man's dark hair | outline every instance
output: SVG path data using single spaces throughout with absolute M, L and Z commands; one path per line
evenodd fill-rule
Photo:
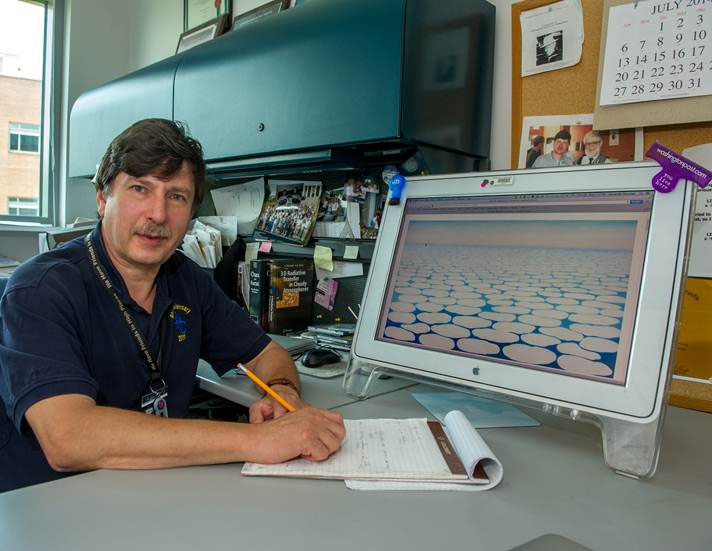
M 532 143 L 533 146 L 537 146 L 543 143 L 544 142 L 544 138 L 542 135 L 538 135 L 533 138 L 531 143 Z
M 560 139 L 568 141 L 570 143 L 571 139 L 571 135 L 569 131 L 567 130 L 561 130 L 555 134 L 554 139 L 555 140 Z
M 197 209 L 203 198 L 206 186 L 205 167 L 202 147 L 198 141 L 187 135 L 184 125 L 179 122 L 157 118 L 138 121 L 118 135 L 111 143 L 103 156 L 94 180 L 95 188 L 109 194 L 113 181 L 120 171 L 136 178 L 151 175 L 163 180 L 168 180 L 179 171 L 184 161 L 189 163 L 193 174 L 195 193 L 193 204 L 193 210 Z

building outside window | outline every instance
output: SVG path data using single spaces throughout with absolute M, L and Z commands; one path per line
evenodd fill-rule
M 56 50 L 52 31 L 57 10 L 63 0 L 0 0 L 0 223 L 54 223 L 55 206 L 54 187 L 53 141 L 50 121 L 52 115 L 51 104 Z
M 8 197 L 8 203 L 7 207 L 9 215 L 30 216 L 39 216 L 39 203 L 38 198 L 34 197 L 33 198 L 17 197 Z
M 36 153 L 40 153 L 40 124 L 9 123 L 9 150 L 13 152 Z

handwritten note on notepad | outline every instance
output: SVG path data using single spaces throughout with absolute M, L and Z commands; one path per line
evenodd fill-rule
M 459 415 L 449 417 L 442 436 L 430 429 L 426 419 L 405 419 L 345 420 L 347 435 L 341 449 L 326 461 L 316 463 L 298 459 L 275 465 L 248 463 L 243 467 L 242 474 L 250 476 L 278 476 L 307 478 L 350 479 L 365 481 L 477 484 L 493 487 L 501 480 L 501 465 L 461 412 L 451 412 Z

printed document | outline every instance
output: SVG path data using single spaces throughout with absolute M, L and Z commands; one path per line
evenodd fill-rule
M 580 61 L 584 39 L 583 12 L 580 0 L 563 0 L 563 1 L 522 12 L 520 18 L 522 37 L 522 50 L 521 73 L 522 77 L 575 65 Z

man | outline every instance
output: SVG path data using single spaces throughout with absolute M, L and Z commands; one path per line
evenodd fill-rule
M 546 34 L 538 39 L 536 51 L 536 64 L 537 66 L 561 60 L 563 58 L 561 45 L 562 43 L 562 31 L 557 31 L 555 32 Z
M 573 165 L 573 160 L 568 154 L 569 146 L 571 138 L 571 134 L 566 130 L 560 130 L 554 137 L 553 147 L 551 152 L 541 156 L 536 159 L 532 167 L 535 168 L 544 168 L 562 166 L 569 166 Z
M 544 137 L 541 135 L 536 135 L 531 141 L 532 146 L 527 152 L 525 168 L 531 168 L 533 164 L 538 157 L 542 155 L 544 142 Z
M 105 153 L 96 176 L 96 196 L 100 221 L 87 240 L 79 237 L 60 248 L 31 259 L 14 272 L 0 304 L 0 491 L 55 479 L 70 473 L 101 468 L 140 469 L 246 461 L 273 463 L 297 457 L 321 461 L 338 449 L 345 433 L 341 415 L 306 406 L 299 398 L 299 378 L 289 355 L 257 327 L 238 306 L 227 298 L 208 275 L 180 253 L 174 253 L 205 190 L 205 167 L 199 142 L 187 137 L 179 124 L 160 119 L 139 121 L 117 137 Z M 250 424 L 184 419 L 194 385 L 198 357 L 206 358 L 221 375 L 241 361 L 297 409 L 290 413 L 268 396 L 250 407 Z
M 611 162 L 608 157 L 600 153 L 602 142 L 602 137 L 597 131 L 590 131 L 585 134 L 583 139 L 584 145 L 584 154 L 576 160 L 576 165 L 602 164 Z

